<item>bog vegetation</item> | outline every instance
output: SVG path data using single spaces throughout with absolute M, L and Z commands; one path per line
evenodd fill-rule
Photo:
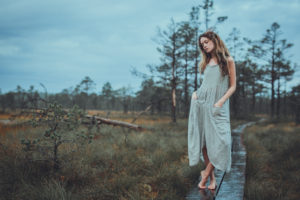
M 300 199 L 299 185 L 300 179 L 300 159 L 299 161 L 300 151 L 299 143 L 300 141 L 300 126 L 292 122 L 281 122 L 275 123 L 266 120 L 266 122 L 249 127 L 248 126 L 243 134 L 247 153 L 246 174 L 245 199 L 249 200 L 256 199 L 254 200 L 270 199 L 295 200 Z
M 181 118 L 176 124 L 170 123 L 168 117 L 145 115 L 137 119 L 137 123 L 149 128 L 149 131 L 139 132 L 127 129 L 105 125 L 98 126 L 94 125 L 88 126 L 77 123 L 81 120 L 78 108 L 63 112 L 57 105 L 49 105 L 49 110 L 37 113 L 45 118 L 41 120 L 34 120 L 34 126 L 20 122 L 25 120 L 16 117 L 17 124 L 1 124 L 1 182 L 0 192 L 3 199 L 125 199 L 182 199 L 198 176 L 201 165 L 193 168 L 188 167 L 187 149 L 186 120 Z M 124 121 L 130 121 L 134 114 L 123 115 L 119 112 L 113 112 L 110 117 L 116 119 L 122 117 Z M 99 112 L 99 116 L 107 113 Z M 2 118 L 8 117 L 2 114 Z

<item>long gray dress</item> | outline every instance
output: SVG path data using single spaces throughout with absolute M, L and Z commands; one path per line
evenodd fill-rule
M 214 107 L 213 105 L 225 94 L 229 87 L 229 76 L 227 75 L 223 77 L 219 65 L 207 65 L 203 74 L 203 81 L 199 89 L 196 90 L 197 99 L 191 98 L 191 103 L 188 122 L 188 147 L 189 165 L 192 166 L 198 164 L 200 159 L 204 162 L 204 156 L 203 158 L 202 148 L 206 145 L 209 160 L 214 166 L 216 168 L 223 171 L 230 172 L 231 166 L 231 131 L 230 120 L 229 99 L 226 100 L 222 107 Z

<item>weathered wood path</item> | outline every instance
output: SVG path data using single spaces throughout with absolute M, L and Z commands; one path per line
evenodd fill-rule
M 194 186 L 191 190 L 186 197 L 187 200 L 209 200 L 213 199 L 222 200 L 242 200 L 244 195 L 245 174 L 246 164 L 246 153 L 245 148 L 242 141 L 241 134 L 246 127 L 257 122 L 249 122 L 238 126 L 236 129 L 232 130 L 232 167 L 230 172 L 226 173 L 219 170 L 215 169 L 215 174 L 217 182 L 217 190 L 211 190 L 207 189 L 203 190 L 199 190 L 197 186 L 199 182 L 196 182 Z M 199 177 L 199 181 L 202 179 Z M 207 187 L 209 183 L 209 179 L 207 185 Z

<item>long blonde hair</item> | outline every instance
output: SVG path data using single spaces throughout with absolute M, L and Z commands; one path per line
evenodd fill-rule
M 211 30 L 208 30 L 199 36 L 198 42 L 199 48 L 200 46 L 201 61 L 199 65 L 199 69 L 200 73 L 203 73 L 205 69 L 205 68 L 208 63 L 210 59 L 212 54 L 210 53 L 206 53 L 204 50 L 202 45 L 201 44 L 201 37 L 206 37 L 211 40 L 214 44 L 215 48 L 212 51 L 212 53 L 215 53 L 217 58 L 217 61 L 219 65 L 221 68 L 222 74 L 223 76 L 227 74 L 229 75 L 228 66 L 228 57 L 230 57 L 230 54 L 227 48 L 222 40 L 216 33 Z

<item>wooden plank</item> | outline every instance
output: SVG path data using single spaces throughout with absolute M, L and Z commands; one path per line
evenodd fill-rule
M 245 147 L 243 144 L 241 135 L 244 129 L 248 126 L 253 124 L 255 122 L 248 122 L 248 123 L 241 125 L 232 131 L 233 144 L 232 149 L 232 168 L 230 172 L 226 174 L 223 181 L 216 199 L 219 200 L 230 200 L 228 199 L 242 200 L 244 195 L 245 176 L 246 162 L 246 152 Z
M 221 200 L 219 199 L 233 200 L 231 199 L 238 200 L 242 200 L 244 195 L 245 174 L 246 162 L 246 153 L 245 148 L 242 142 L 241 134 L 244 129 L 255 122 L 249 122 L 244 124 L 237 127 L 236 129 L 232 130 L 232 167 L 230 172 L 226 173 L 219 170 L 215 169 L 215 174 L 218 186 L 216 190 L 211 190 L 207 189 L 203 190 L 199 190 L 197 186 L 199 182 L 195 183 L 195 185 L 187 195 L 186 198 L 188 200 L 207 200 L 214 199 Z M 199 181 L 202 179 L 199 177 Z M 207 186 L 209 182 L 208 180 Z
M 188 200 L 212 200 L 216 199 L 216 197 L 219 191 L 221 185 L 224 180 L 226 173 L 220 170 L 216 169 L 215 170 L 215 174 L 217 186 L 216 190 L 208 190 L 210 189 L 201 190 L 198 188 L 198 184 L 201 180 L 201 176 L 200 175 L 198 181 L 194 183 L 194 186 L 190 191 L 185 198 Z M 209 183 L 209 178 L 206 184 L 207 187 Z

